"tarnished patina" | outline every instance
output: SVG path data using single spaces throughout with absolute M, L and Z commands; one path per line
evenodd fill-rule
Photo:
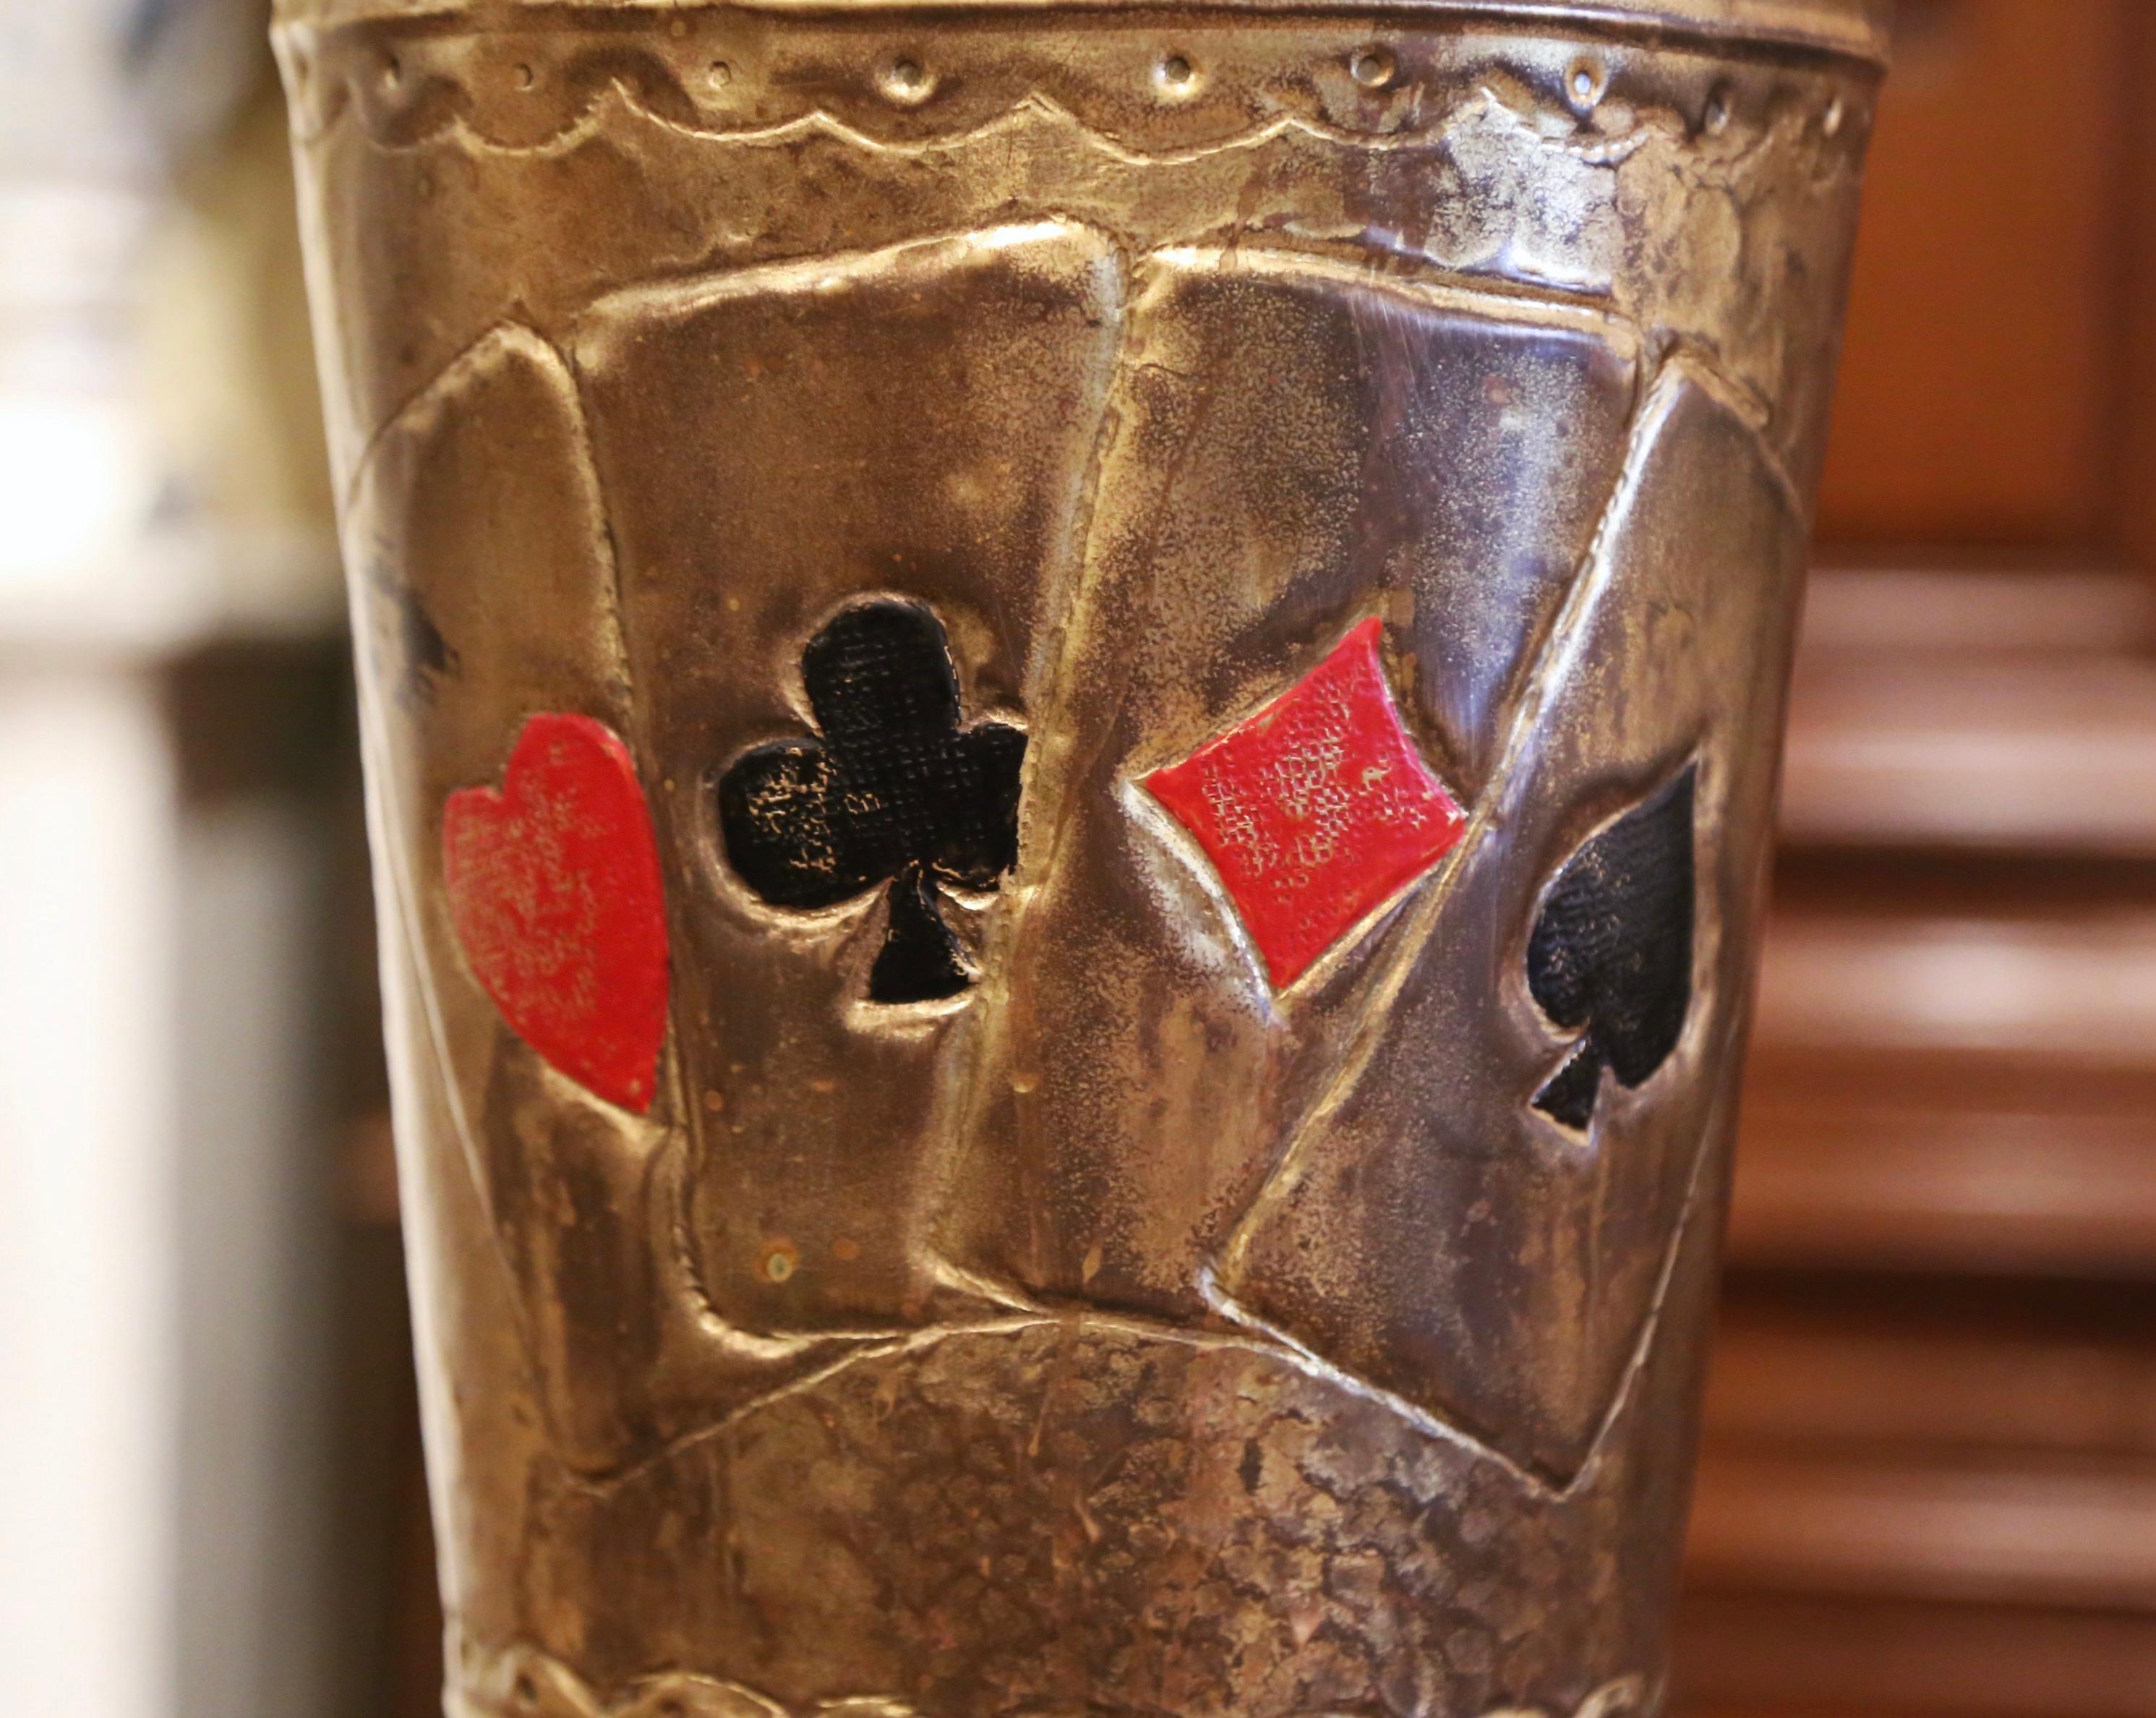
M 852 1712 L 951 1717 L 1611 1715 L 1658 1706 L 1805 536 L 1881 38 L 1867 10 L 1841 0 L 1426 0 L 1401 5 L 289 1 L 280 23 L 354 600 L 405 1207 L 451 1654 L 450 1710 L 470 1718 Z

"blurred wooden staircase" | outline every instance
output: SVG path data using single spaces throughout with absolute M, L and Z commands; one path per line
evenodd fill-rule
M 1681 1710 L 1691 1714 L 1938 1714 L 1960 1718 L 2128 1718 L 2156 1713 L 2156 603 L 2138 579 L 2054 574 L 1850 573 L 1817 579 L 1792 724 L 1781 877 L 1764 967 L 1732 1222 L 1728 1295 L 1712 1377 L 1679 1654 Z

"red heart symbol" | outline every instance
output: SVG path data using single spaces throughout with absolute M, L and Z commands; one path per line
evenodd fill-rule
M 642 1115 L 652 1103 L 668 1003 L 668 951 L 660 867 L 644 796 L 628 748 L 608 726 L 583 715 L 542 712 L 524 723 L 506 769 L 502 789 L 467 787 L 449 796 L 443 818 L 444 874 L 451 917 L 470 967 L 512 1029 L 550 1064 L 607 1100 Z

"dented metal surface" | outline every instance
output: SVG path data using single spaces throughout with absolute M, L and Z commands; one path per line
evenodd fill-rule
M 1817 0 L 1291 8 L 293 4 L 280 23 L 354 597 L 408 1230 L 457 1714 L 1616 1714 L 1657 1705 L 1794 615 L 1879 38 L 1863 8 Z M 664 928 L 619 909 L 583 807 L 619 808 L 613 740 L 640 785 L 663 884 Z M 620 1048 L 593 974 L 647 975 L 662 943 L 668 1010 L 654 1089 L 643 1038 Z M 1658 882 L 1603 887 L 1602 837 L 1682 782 L 1691 828 L 1657 827 Z M 576 737 L 588 766 L 551 804 L 539 769 L 505 777 L 525 732 Z M 1563 877 L 1564 983 L 1530 982 L 1529 941 Z M 1641 1051 L 1614 1019 L 1651 967 L 1661 1011 Z M 486 813 L 486 864 L 467 864 L 449 806 Z

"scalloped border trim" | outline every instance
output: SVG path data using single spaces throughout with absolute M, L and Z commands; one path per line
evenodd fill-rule
M 1358 34 L 1344 27 L 1336 51 L 1306 49 L 1281 59 L 1288 76 L 1268 75 L 1261 60 L 1222 74 L 1218 89 L 1188 104 L 1118 103 L 1106 95 L 1099 64 L 1060 64 L 1052 55 L 1030 54 L 1030 67 L 992 65 L 993 76 L 968 67 L 959 81 L 978 85 L 953 106 L 894 100 L 867 59 L 860 67 L 864 86 L 844 99 L 776 89 L 748 105 L 717 101 L 692 88 L 684 66 L 685 28 L 670 29 L 662 41 L 617 29 L 578 33 L 545 50 L 552 56 L 545 97 L 526 106 L 532 74 L 514 44 L 552 34 L 511 21 L 498 34 L 413 22 L 408 42 L 393 27 L 280 25 L 277 44 L 291 97 L 293 138 L 303 146 L 321 142 L 341 121 L 356 122 L 376 146 L 401 151 L 454 136 L 473 149 L 501 155 L 547 154 L 592 136 L 609 105 L 682 136 L 755 145 L 819 133 L 869 151 L 914 156 L 983 138 L 1030 117 L 1066 121 L 1107 154 L 1129 165 L 1174 165 L 1295 133 L 1340 147 L 1380 151 L 1441 146 L 1453 124 L 1478 111 L 1513 128 L 1523 141 L 1590 166 L 1616 167 L 1659 131 L 1681 141 L 1692 122 L 1666 109 L 1597 105 L 1589 113 L 1546 100 L 1499 68 L 1454 62 L 1447 47 L 1416 44 L 1414 61 L 1370 87 L 1353 69 Z

